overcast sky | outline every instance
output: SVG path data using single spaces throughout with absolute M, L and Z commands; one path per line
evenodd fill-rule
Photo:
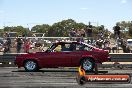
M 116 22 L 121 21 L 132 21 L 132 0 L 0 0 L 0 28 L 2 28 L 4 26 L 14 26 L 21 25 L 25 27 L 30 27 L 30 29 L 33 25 L 40 24 L 48 24 L 52 25 L 54 23 L 59 21 L 68 19 L 72 19 L 78 22 L 82 22 L 86 24 L 88 24 L 89 21 L 91 21 L 93 25 L 103 25 L 110 30 L 114 26 Z

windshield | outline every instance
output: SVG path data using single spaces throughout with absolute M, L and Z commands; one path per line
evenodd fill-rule
M 132 44 L 132 41 L 128 41 L 127 40 L 128 44 Z
M 54 43 L 45 51 L 47 52 L 48 50 L 48 52 L 52 50 L 56 47 Z

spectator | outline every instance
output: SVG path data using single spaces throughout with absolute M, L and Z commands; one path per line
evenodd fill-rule
M 74 30 L 72 30 L 69 32 L 70 40 L 73 40 L 74 42 L 75 39 L 71 37 L 76 37 L 76 31 Z
M 76 33 L 75 30 L 71 30 L 69 33 L 69 36 L 72 37 L 76 37 Z
M 30 39 L 27 39 L 24 44 L 24 49 L 25 53 L 29 53 L 31 42 L 30 44 Z
M 130 53 L 130 47 L 127 45 L 126 40 L 125 42 L 122 38 L 121 42 L 121 46 L 123 50 L 124 53 Z
M 103 32 L 99 32 L 98 35 L 98 39 L 100 39 L 104 40 L 104 36 Z
M 93 43 L 93 39 L 92 39 L 92 25 L 90 25 L 86 27 L 85 31 L 86 31 L 86 34 L 88 39 L 88 43 L 91 43 L 92 44 Z M 90 41 L 90 42 L 89 42 Z
M 17 53 L 20 53 L 23 42 L 24 41 L 20 38 L 21 36 L 17 38 L 16 41 L 16 45 Z
M 103 32 L 104 28 L 104 25 L 101 25 L 99 28 L 99 32 Z
M 104 48 L 105 50 L 109 50 L 109 54 L 111 52 L 110 41 L 107 39 L 105 39 L 104 42 Z
M 77 29 L 76 34 L 77 37 L 81 37 L 81 30 L 79 29 Z
M 100 40 L 97 40 L 96 45 L 97 46 L 95 47 L 102 48 L 103 42 L 103 40 L 99 39 Z
M 10 54 L 11 43 L 11 39 L 9 35 L 7 37 L 7 42 L 6 40 L 7 44 L 6 42 L 8 51 Z
M 107 39 L 105 39 L 104 42 L 104 48 L 106 48 L 110 46 L 110 41 Z
M 83 29 L 81 29 L 80 32 L 81 37 L 85 37 L 85 30 Z
M 131 53 L 131 50 L 129 46 L 126 46 L 126 53 Z
M 85 32 L 86 30 L 87 37 L 92 37 L 92 26 L 87 26 Z
M 7 33 L 6 35 L 6 40 L 3 45 L 4 49 L 4 53 L 10 53 L 11 44 L 11 40 L 9 35 Z
M 101 25 L 98 30 L 98 38 L 104 40 L 104 33 L 105 35 L 104 31 L 105 33 L 104 29 L 104 25 Z
M 117 23 L 115 27 L 114 25 L 114 33 L 115 37 L 119 37 L 120 39 L 120 31 L 121 29 L 119 25 Z
M 8 48 L 7 44 L 7 40 L 5 40 L 3 44 L 3 53 L 7 53 L 9 51 Z
M 116 47 L 112 47 L 112 51 L 113 53 L 117 53 L 117 47 L 115 46 Z
M 81 34 L 82 32 L 82 30 L 78 29 L 76 33 L 76 38 L 77 36 L 76 41 L 79 42 L 83 42 L 83 34 Z

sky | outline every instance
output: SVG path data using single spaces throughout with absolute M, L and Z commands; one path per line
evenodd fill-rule
M 112 27 L 117 23 L 115 22 L 126 21 L 132 21 L 132 0 L 0 0 L 0 28 L 2 28 L 5 26 L 15 26 L 22 25 L 22 26 L 31 28 L 33 26 L 39 24 L 47 24 L 51 25 L 54 23 L 64 20 L 68 19 L 72 19 L 76 21 L 77 22 L 81 22 L 86 24 L 90 21 L 92 25 L 98 26 L 103 25 L 110 30 L 112 30 Z

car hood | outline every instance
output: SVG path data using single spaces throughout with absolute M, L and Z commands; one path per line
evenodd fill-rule
M 95 48 L 94 51 L 98 52 L 102 52 L 103 54 L 107 54 L 108 56 L 109 52 L 108 50 L 98 49 L 100 48 Z

